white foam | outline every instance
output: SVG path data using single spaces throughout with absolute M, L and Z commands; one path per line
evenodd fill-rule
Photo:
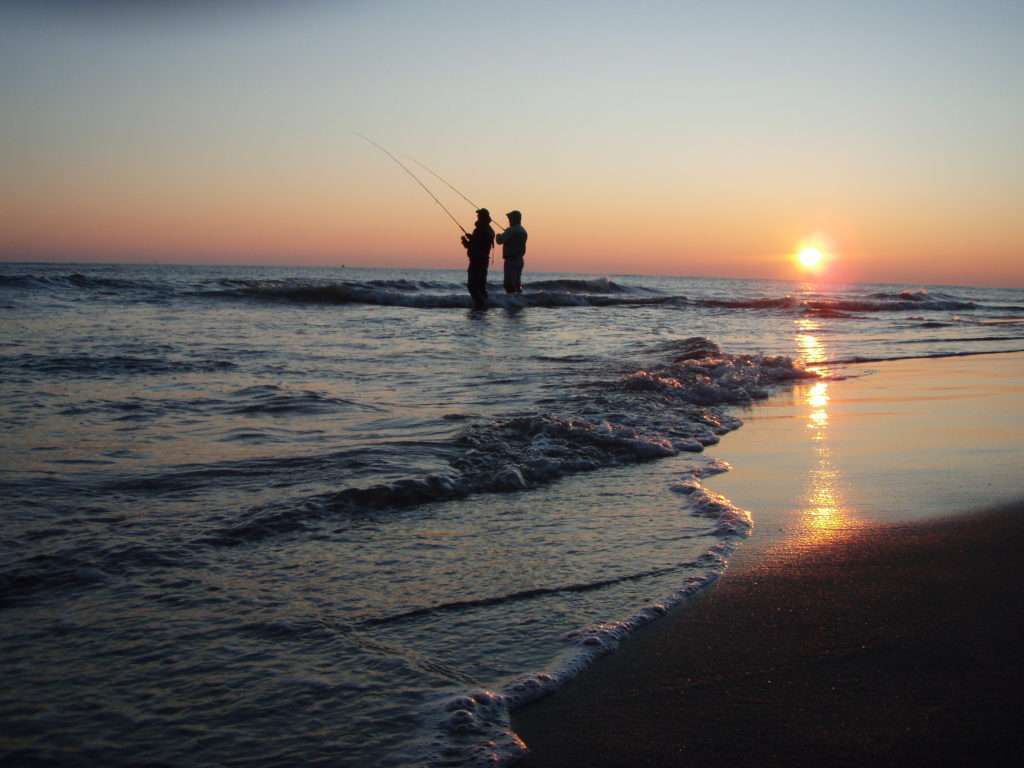
M 722 353 L 714 343 L 701 336 L 678 342 L 669 349 L 678 355 L 670 364 L 634 371 L 624 378 L 622 385 L 625 390 L 654 392 L 695 404 L 708 405 L 743 403 L 768 396 L 773 385 L 789 380 L 816 377 L 815 373 L 805 369 L 801 363 L 785 356 L 731 355 Z
M 564 634 L 565 650 L 546 670 L 517 677 L 498 693 L 487 690 L 473 691 L 447 698 L 437 728 L 446 735 L 441 752 L 443 759 L 466 766 L 504 766 L 519 761 L 528 748 L 511 729 L 510 712 L 551 693 L 592 664 L 599 657 L 615 650 L 632 632 L 666 614 L 670 608 L 681 603 L 717 580 L 726 568 L 728 557 L 742 539 L 749 535 L 753 525 L 750 514 L 731 503 L 727 498 L 704 487 L 697 478 L 726 471 L 730 466 L 722 460 L 707 460 L 697 465 L 670 489 L 686 497 L 686 506 L 693 514 L 715 519 L 712 535 L 719 539 L 692 564 L 701 571 L 686 577 L 676 590 L 623 619 L 592 623 Z

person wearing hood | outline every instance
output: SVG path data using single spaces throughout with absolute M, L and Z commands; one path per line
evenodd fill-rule
M 495 238 L 494 232 L 490 225 L 491 219 L 488 209 L 483 208 L 476 211 L 477 215 L 476 223 L 472 233 L 463 235 L 461 239 L 462 245 L 466 248 L 469 261 L 467 273 L 467 287 L 472 298 L 475 309 L 479 310 L 487 308 L 487 275 L 491 250 L 493 249 Z
M 509 227 L 496 238 L 497 242 L 503 246 L 504 272 L 504 286 L 506 293 L 512 294 L 522 293 L 521 277 L 524 265 L 527 237 L 527 232 L 521 223 L 522 215 L 517 209 L 506 214 L 509 221 Z

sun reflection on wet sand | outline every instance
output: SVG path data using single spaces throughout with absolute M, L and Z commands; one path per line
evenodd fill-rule
M 809 471 L 802 501 L 802 519 L 806 529 L 804 544 L 818 543 L 832 538 L 856 524 L 845 506 L 841 492 L 841 477 L 833 462 L 828 437 L 830 396 L 829 392 L 830 382 L 824 378 L 800 389 L 798 396 L 807 409 L 806 427 L 810 438 L 815 444 L 816 462 Z M 811 366 L 827 361 L 827 348 L 813 332 L 818 328 L 817 322 L 809 317 L 796 320 L 797 330 L 796 340 L 804 363 Z M 828 375 L 827 369 L 819 368 L 819 374 Z
M 844 505 L 840 489 L 840 474 L 831 461 L 831 454 L 827 445 L 821 444 L 817 452 L 818 463 L 809 472 L 803 503 L 803 520 L 807 529 L 807 538 L 819 541 L 832 538 L 838 533 L 850 528 L 852 524 L 849 511 Z
M 812 430 L 813 440 L 823 440 L 825 436 L 825 431 L 828 425 L 828 406 L 829 400 L 828 389 L 829 383 L 825 381 L 819 381 L 812 386 L 806 396 L 805 401 L 810 407 L 808 427 Z

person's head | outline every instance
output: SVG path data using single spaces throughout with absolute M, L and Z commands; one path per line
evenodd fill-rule
M 486 224 L 490 224 L 492 220 L 489 211 L 485 208 L 481 208 L 476 211 L 478 223 Z
M 522 213 L 517 210 L 513 210 L 506 214 L 508 218 L 511 225 L 520 225 L 522 217 Z

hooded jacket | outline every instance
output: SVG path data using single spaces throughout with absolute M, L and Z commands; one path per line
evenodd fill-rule
M 522 259 L 525 255 L 528 234 L 524 227 L 518 223 L 510 225 L 504 232 L 497 235 L 496 241 L 503 246 L 503 252 L 502 254 L 504 259 Z

